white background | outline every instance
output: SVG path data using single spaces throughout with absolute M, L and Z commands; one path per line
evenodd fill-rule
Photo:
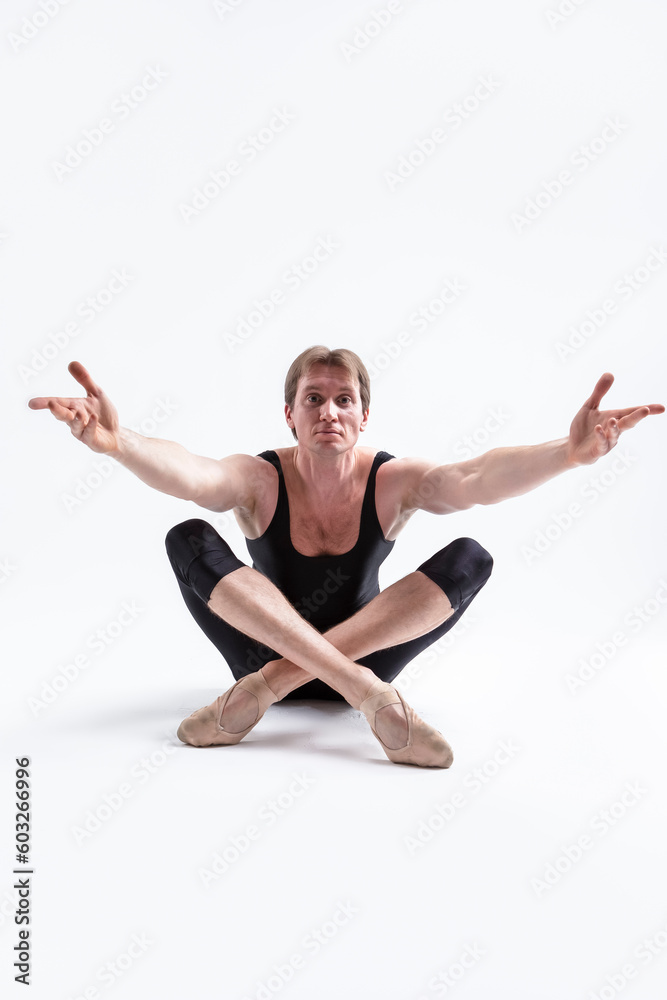
M 448 772 L 399 767 L 387 761 L 362 716 L 345 705 L 286 703 L 274 707 L 239 747 L 196 752 L 174 737 L 180 719 L 230 686 L 232 673 L 187 613 L 163 548 L 167 529 L 185 517 L 209 516 L 244 561 L 249 557 L 235 520 L 151 490 L 125 469 L 86 450 L 50 414 L 27 409 L 30 396 L 80 394 L 66 364 L 79 359 L 117 405 L 123 423 L 213 457 L 291 445 L 281 391 L 289 362 L 307 346 L 349 347 L 362 357 L 373 375 L 370 423 L 362 445 L 447 462 L 491 447 L 560 439 L 605 370 L 617 376 L 605 406 L 665 402 L 665 10 L 658 1 L 565 3 L 521 2 L 404 1 L 380 29 L 387 3 L 244 0 L 236 4 L 72 0 L 65 6 L 8 1 L 2 5 L 3 171 L 0 256 L 4 294 L 2 591 L 4 670 L 0 960 L 3 989 L 13 986 L 13 758 L 32 757 L 32 997 L 257 997 L 425 997 L 655 1000 L 667 983 L 664 829 L 664 626 L 667 578 L 663 523 L 665 416 L 650 417 L 622 438 L 615 453 L 499 506 L 479 507 L 449 519 L 417 514 L 381 570 L 381 587 L 397 580 L 454 537 L 471 534 L 494 554 L 494 573 L 454 637 L 417 659 L 399 682 L 411 704 L 452 742 L 456 761 Z M 254 825 L 258 836 L 207 889 L 200 873 Z M 230 340 L 239 322 L 279 288 L 285 298 L 247 339 Z M 283 276 L 311 254 L 321 238 L 338 245 L 294 291 Z M 292 118 L 249 162 L 242 144 L 268 127 L 278 109 Z M 100 653 L 90 638 L 116 621 L 124 602 L 141 610 Z M 433 152 L 402 181 L 388 178 L 420 143 Z M 105 117 L 114 124 L 100 142 L 64 159 Z M 243 168 L 222 191 L 209 177 L 235 157 Z M 605 320 L 562 351 L 590 310 Z M 115 270 L 132 277 L 109 304 L 105 292 Z M 186 222 L 184 208 L 209 181 L 204 207 Z M 75 834 L 95 810 L 107 817 L 89 837 Z M 465 290 L 434 315 L 447 281 Z M 104 801 L 122 786 L 131 791 L 113 814 Z M 567 680 L 593 659 L 586 682 L 573 691 Z M 83 653 L 90 665 L 66 680 L 65 668 Z M 409 318 L 423 306 L 433 321 L 418 331 Z M 121 118 L 117 102 L 134 89 L 134 108 Z M 100 309 L 89 323 L 80 306 L 91 295 Z M 267 804 L 282 795 L 285 808 L 271 824 Z M 516 222 L 539 194 L 532 222 Z M 568 168 L 572 181 L 559 192 L 555 179 Z M 295 773 L 311 784 L 296 796 Z M 423 144 L 438 126 L 445 141 Z

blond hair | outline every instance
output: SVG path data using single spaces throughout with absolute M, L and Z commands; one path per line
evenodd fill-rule
M 313 366 L 320 364 L 332 368 L 340 368 L 345 370 L 346 374 L 358 383 L 363 412 L 368 410 L 370 406 L 370 379 L 367 369 L 359 356 L 350 350 L 346 349 L 337 349 L 331 350 L 322 345 L 316 345 L 305 350 L 292 362 L 286 376 L 284 390 L 285 403 L 293 410 L 299 381 Z M 295 429 L 291 428 L 293 436 L 298 441 Z

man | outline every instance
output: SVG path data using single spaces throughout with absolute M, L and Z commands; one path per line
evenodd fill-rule
M 495 449 L 468 461 L 439 466 L 420 458 L 399 458 L 356 445 L 369 417 L 370 379 L 361 359 L 351 351 L 315 346 L 301 353 L 290 366 L 285 383 L 285 418 L 298 444 L 258 455 L 235 454 L 219 460 L 194 455 L 175 442 L 148 438 L 120 426 L 116 409 L 79 362 L 71 362 L 68 370 L 86 390 L 87 398 L 35 397 L 28 402 L 33 409 L 49 408 L 56 418 L 69 423 L 72 434 L 94 451 L 111 455 L 151 487 L 217 512 L 233 509 L 253 560 L 253 567 L 243 564 L 208 522 L 194 518 L 172 527 L 165 542 L 186 606 L 226 659 L 237 681 L 227 692 L 183 721 L 177 734 L 183 742 L 201 746 L 237 744 L 258 722 L 270 704 L 289 696 L 341 697 L 363 712 L 389 760 L 420 766 L 449 767 L 454 755 L 441 733 L 421 720 L 390 683 L 406 663 L 453 626 L 490 576 L 492 557 L 474 539 L 458 538 L 380 594 L 376 572 L 410 517 L 418 510 L 442 515 L 523 494 L 570 468 L 594 462 L 615 447 L 620 434 L 648 415 L 665 412 L 662 403 L 601 412 L 598 405 L 614 380 L 604 373 L 572 422 L 568 437 L 538 445 Z

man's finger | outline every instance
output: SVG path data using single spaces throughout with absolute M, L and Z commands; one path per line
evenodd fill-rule
M 76 361 L 72 361 L 68 366 L 68 370 L 79 383 L 86 389 L 87 393 L 94 396 L 99 394 L 99 388 L 94 382 L 86 368 L 80 363 Z
M 73 423 L 81 424 L 85 427 L 88 422 L 88 416 L 85 410 L 83 410 L 77 407 L 74 414 L 74 418 Z
M 607 372 L 600 377 L 590 397 L 585 401 L 584 406 L 593 409 L 597 409 L 602 398 L 613 384 L 614 378 L 613 374 Z
M 48 398 L 46 402 L 48 407 L 51 411 L 58 419 L 70 422 L 74 419 L 74 413 L 66 406 L 61 404 L 61 402 L 54 398 Z
M 626 430 L 633 427 L 642 419 L 651 413 L 651 407 L 647 405 L 636 409 L 632 412 L 624 416 L 619 420 L 618 425 L 620 430 Z
M 81 439 L 85 444 L 89 445 L 94 438 L 97 418 L 96 414 L 91 414 L 87 423 L 82 432 Z
M 620 409 L 605 411 L 600 416 L 613 417 L 620 419 L 630 414 L 636 413 L 638 409 L 646 410 L 647 414 L 659 414 L 664 412 L 665 408 L 662 404 L 646 404 L 643 406 L 636 405 Z
M 60 405 L 70 409 L 74 409 L 86 403 L 86 399 L 79 397 L 36 397 L 28 401 L 32 409 L 46 408 L 54 401 Z

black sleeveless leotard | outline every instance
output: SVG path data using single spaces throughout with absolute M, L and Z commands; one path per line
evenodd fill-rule
M 267 450 L 257 456 L 269 461 L 277 470 L 279 477 L 278 500 L 272 520 L 263 535 L 255 539 L 245 539 L 254 567 L 267 577 L 320 633 L 348 618 L 379 594 L 378 570 L 396 543 L 385 539 L 377 516 L 375 501 L 375 485 L 377 468 L 395 456 L 380 450 L 374 457 L 363 500 L 358 539 L 353 548 L 341 555 L 306 556 L 298 552 L 291 543 L 289 503 L 280 459 L 275 451 Z
M 258 456 L 272 463 L 279 474 L 278 500 L 270 525 L 260 538 L 245 540 L 255 568 L 268 578 L 318 631 L 323 632 L 353 615 L 379 594 L 378 569 L 396 542 L 384 540 L 375 505 L 375 485 L 378 466 L 395 457 L 381 450 L 374 457 L 364 496 L 357 543 L 343 555 L 303 556 L 291 545 L 288 497 L 278 453 L 266 450 Z M 199 626 L 226 660 L 236 681 L 284 654 L 241 632 L 207 606 L 212 592 L 222 578 L 245 566 L 215 529 L 204 519 L 192 518 L 171 527 L 164 542 L 185 602 Z M 356 661 L 374 672 L 376 676 L 390 684 L 404 666 L 453 627 L 489 577 L 494 559 L 474 538 L 458 538 L 415 567 L 444 590 L 455 612 L 438 626 L 420 636 L 369 653 Z M 284 698 L 320 698 L 344 700 L 342 694 L 315 676 L 311 680 L 289 692 Z

